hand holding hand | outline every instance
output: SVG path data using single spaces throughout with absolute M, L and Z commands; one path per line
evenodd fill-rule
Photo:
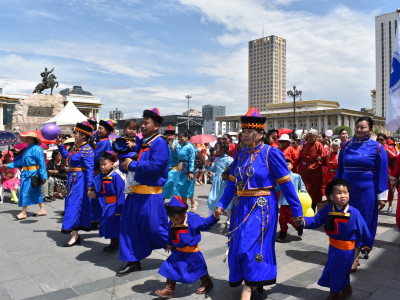
M 293 217 L 293 222 L 295 226 L 299 226 L 303 224 L 304 220 L 302 216 L 300 217 Z
M 219 218 L 223 213 L 224 211 L 221 207 L 217 207 L 214 213 L 215 217 Z
M 123 170 L 128 171 L 129 171 L 129 166 L 130 164 L 133 160 L 129 158 L 126 158 L 122 164 L 121 166 Z
M 379 200 L 378 203 L 378 210 L 380 210 L 384 208 L 386 204 L 387 200 Z
M 94 199 L 96 198 L 96 195 L 94 191 L 93 190 L 89 190 L 87 194 L 89 198 Z

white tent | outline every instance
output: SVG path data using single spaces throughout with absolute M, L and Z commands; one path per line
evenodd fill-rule
M 76 123 L 86 121 L 88 118 L 78 110 L 71 100 L 70 100 L 64 108 L 56 115 L 44 123 L 45 124 L 50 123 L 54 123 L 60 126 L 65 125 L 75 125 Z

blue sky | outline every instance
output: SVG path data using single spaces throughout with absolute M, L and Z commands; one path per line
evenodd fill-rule
M 100 116 L 107 117 L 108 111 L 117 108 L 123 110 L 127 117 L 139 117 L 144 109 L 159 107 L 161 114 L 182 113 L 187 106 L 186 94 L 192 94 L 190 106 L 199 110 L 203 104 L 215 104 L 226 105 L 228 114 L 244 114 L 247 110 L 248 77 L 247 79 L 247 42 L 262 36 L 275 35 L 285 38 L 287 42 L 287 88 L 295 85 L 303 91 L 303 100 L 321 99 L 338 101 L 342 107 L 354 109 L 371 106 L 370 90 L 375 88 L 375 16 L 395 11 L 400 5 L 398 1 L 348 0 L 181 0 L 109 0 L 36 0 L 16 1 L 0 0 L 0 83 L 7 93 L 30 93 L 41 79 L 40 74 L 46 66 L 53 69 L 60 83 L 60 89 L 79 85 L 102 99 L 103 107 Z

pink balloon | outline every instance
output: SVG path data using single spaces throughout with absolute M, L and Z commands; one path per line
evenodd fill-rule
M 58 134 L 61 133 L 61 128 L 55 124 L 51 123 L 44 125 L 41 130 L 42 135 L 45 139 L 49 140 L 53 140 L 56 139 Z

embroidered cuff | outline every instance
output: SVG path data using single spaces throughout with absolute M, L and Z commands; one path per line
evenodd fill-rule
M 236 177 L 232 175 L 231 176 L 230 174 L 228 179 L 233 182 L 236 183 Z
M 278 184 L 282 184 L 290 181 L 290 175 L 287 175 L 285 176 L 278 179 L 277 178 L 277 182 Z

